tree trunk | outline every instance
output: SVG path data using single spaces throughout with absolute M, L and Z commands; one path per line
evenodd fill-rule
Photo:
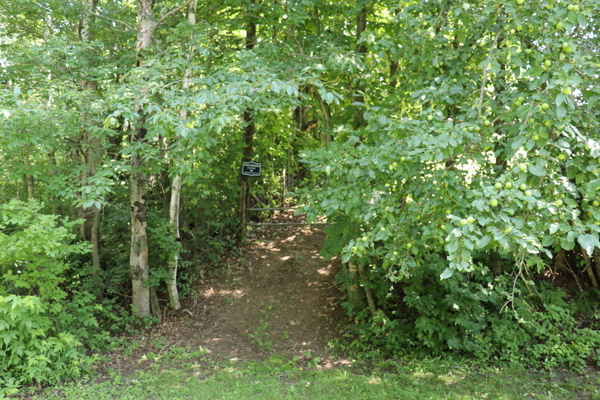
M 321 141 L 328 146 L 329 146 L 333 139 L 331 133 L 330 112 L 328 106 L 317 91 L 315 91 L 315 96 L 317 97 L 323 116 L 325 132 L 323 136 Z
M 24 163 L 28 170 L 26 174 L 25 181 L 26 179 L 27 196 L 27 200 L 32 200 L 35 198 L 34 187 L 34 180 L 33 176 L 30 172 L 31 166 L 29 160 L 29 155 L 25 155 L 24 159 Z
M 352 304 L 357 304 L 359 297 L 358 274 L 358 267 L 355 261 L 349 260 L 348 263 L 348 268 L 350 283 L 347 288 L 349 302 Z
M 594 288 L 599 288 L 599 285 L 594 273 L 594 265 L 591 261 L 590 257 L 588 255 L 586 250 L 581 246 L 582 255 L 583 255 L 586 265 L 586 270 L 590 279 L 590 282 Z
M 92 260 L 93 264 L 92 281 L 96 296 L 101 298 L 103 290 L 100 274 L 99 241 L 99 231 L 101 207 L 95 205 L 83 210 L 83 215 L 88 216 L 91 221 L 88 225 L 90 231 L 89 236 L 92 247 Z M 84 161 L 87 165 L 87 171 L 82 174 L 82 185 L 87 184 L 87 178 L 96 174 L 97 166 L 100 162 L 101 158 L 101 141 L 97 137 L 93 137 L 86 126 L 84 131 L 85 157 Z M 84 43 L 88 43 L 92 37 L 92 32 L 90 26 L 93 21 L 96 5 L 96 0 L 86 0 L 84 5 L 85 7 L 80 23 L 80 40 Z M 93 93 L 97 88 L 96 82 L 90 80 L 83 80 L 81 83 L 83 90 Z M 85 125 L 90 124 L 89 112 L 85 111 L 83 116 Z M 88 234 L 84 232 L 84 240 Z
M 362 33 L 366 30 L 367 22 L 367 10 L 366 6 L 362 6 L 357 18 L 357 45 L 356 49 L 363 62 L 366 69 L 366 56 L 368 49 L 364 41 L 359 43 Z M 355 106 L 355 128 L 357 129 L 366 124 L 366 123 L 362 109 L 364 106 L 364 95 L 362 86 L 359 81 L 356 85 L 352 102 L 360 103 Z
M 368 304 L 370 310 L 372 315 L 375 315 L 376 311 L 377 311 L 373 293 L 371 289 L 366 286 L 364 288 Z M 366 281 L 367 278 L 365 273 L 364 264 L 363 264 L 359 262 L 358 267 L 358 274 L 360 278 L 360 279 Z
M 256 129 L 254 118 L 252 114 L 253 110 L 250 108 L 243 112 L 244 130 L 244 134 L 243 134 L 245 146 L 243 150 L 243 156 L 242 161 L 252 161 L 253 153 L 253 140 Z M 243 204 L 243 210 L 241 206 L 240 213 L 245 213 L 239 217 L 243 229 L 240 233 L 240 240 L 244 237 L 245 214 L 252 185 L 252 178 L 247 176 L 241 176 L 241 186 L 240 195 L 242 196 L 240 200 L 240 205 Z M 256 36 L 256 22 L 251 18 L 248 23 L 245 42 L 247 50 L 251 50 L 254 48 Z M 254 0 L 252 2 L 254 5 Z
M 144 198 L 147 179 L 144 172 L 144 160 L 138 152 L 133 152 L 131 156 L 132 169 L 131 176 L 131 196 L 130 200 L 132 209 L 130 266 L 132 283 L 132 304 L 135 312 L 141 316 L 149 316 L 151 311 L 150 304 L 150 293 L 147 283 L 149 272 L 147 230 L 147 211 Z M 156 24 L 153 18 L 153 0 L 138 0 L 138 31 L 136 44 L 137 60 L 138 68 L 143 66 L 141 51 L 150 48 Z M 147 132 L 146 125 L 146 116 L 143 110 L 142 98 L 148 94 L 148 88 L 142 88 L 139 94 L 140 98 L 137 110 L 139 116 L 135 133 L 131 137 L 132 145 L 144 141 Z
M 170 207 L 169 212 L 171 228 L 176 239 L 178 242 L 180 239 L 179 223 L 180 203 L 180 196 L 182 179 L 181 176 L 177 175 L 172 182 Z M 168 269 L 168 277 L 167 286 L 170 305 L 176 310 L 181 309 L 177 286 L 178 253 L 177 251 L 169 262 Z
M 172 181 L 171 190 L 171 194 L 169 210 L 169 218 L 171 229 L 177 241 L 180 239 L 179 222 L 181 189 L 182 183 L 182 178 L 178 173 Z M 176 310 L 180 310 L 181 306 L 177 286 L 177 274 L 179 253 L 177 251 L 170 260 L 168 266 L 168 274 L 167 287 L 170 305 Z M 190 25 L 195 25 L 196 21 L 196 14 L 197 0 L 193 0 L 188 7 L 187 20 Z M 187 68 L 184 73 L 183 86 L 184 92 L 189 89 L 191 73 L 191 68 Z M 180 113 L 180 117 L 182 124 L 187 124 L 187 110 L 182 109 Z M 195 50 L 195 46 L 190 46 L 187 58 L 190 60 Z

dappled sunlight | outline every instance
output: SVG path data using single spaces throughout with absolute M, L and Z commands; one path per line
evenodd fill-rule
M 435 376 L 433 373 L 424 371 L 418 371 L 411 374 L 412 376 L 413 377 L 417 379 L 424 379 L 431 378 Z
M 297 235 L 295 234 L 291 236 L 290 236 L 287 238 L 280 241 L 280 242 L 284 243 L 285 242 L 292 242 L 296 239 Z
M 322 275 L 327 276 L 331 275 L 331 274 L 333 271 L 333 266 L 332 264 L 328 264 L 326 267 L 318 269 L 317 272 Z
M 438 379 L 443 382 L 447 385 L 454 385 L 464 380 L 466 376 L 464 375 L 456 375 L 452 373 L 447 373 L 449 374 L 438 375 L 437 378 Z
M 205 291 L 204 292 L 203 297 L 207 299 L 216 296 L 214 295 L 226 296 L 230 296 L 239 299 L 243 297 L 245 295 L 244 290 L 240 289 L 235 290 L 231 290 L 219 289 L 218 291 L 211 287 L 211 288 Z
M 351 360 L 346 358 L 342 359 L 334 360 L 328 358 L 328 359 L 322 361 L 318 367 L 319 370 L 327 370 L 340 367 L 351 367 L 353 363 L 352 362 Z

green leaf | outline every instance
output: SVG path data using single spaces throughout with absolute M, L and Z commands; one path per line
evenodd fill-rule
M 528 169 L 530 173 L 536 176 L 540 176 L 540 177 L 545 175 L 544 163 L 543 160 L 538 160 L 537 164 L 535 165 L 530 165 L 529 164 Z
M 488 244 L 491 239 L 491 237 L 487 235 L 484 236 L 478 240 L 476 247 L 476 249 L 480 249 L 484 247 Z
M 351 253 L 349 252 L 347 252 L 342 254 L 342 263 L 347 263 L 351 257 Z
M 557 113 L 557 117 L 561 119 L 565 117 L 567 113 L 567 108 L 564 103 L 559 106 L 558 106 L 556 111 Z
M 587 234 L 578 236 L 577 240 L 584 250 L 587 252 L 589 256 L 593 256 L 593 251 L 595 247 L 600 247 L 600 243 L 598 240 L 598 235 L 597 233 L 593 233 L 591 234 Z
M 545 235 L 542 241 L 542 245 L 545 247 L 552 245 L 554 242 L 554 237 L 549 235 Z
M 278 95 L 279 93 L 281 88 L 280 87 L 275 80 L 274 82 L 273 80 L 272 84 L 272 88 L 273 92 L 277 93 Z
M 440 274 L 440 279 L 442 280 L 450 278 L 453 274 L 453 270 L 449 268 L 445 268 L 445 269 L 441 275 Z
M 453 240 L 447 245 L 447 249 L 449 253 L 455 253 L 457 250 L 460 244 L 458 240 Z

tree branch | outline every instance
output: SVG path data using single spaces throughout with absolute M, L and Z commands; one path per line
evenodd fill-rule
M 155 26 L 156 26 L 160 25 L 163 21 L 171 15 L 179 11 L 190 4 L 193 0 L 186 0 L 185 3 L 178 7 L 170 11 L 160 18 L 157 22 Z
M 130 25 L 122 21 L 110 18 L 97 13 L 91 12 L 90 13 L 90 14 L 110 21 L 124 25 L 129 30 L 134 31 L 137 30 Z
M 488 66 L 491 62 L 490 63 L 486 63 L 483 73 L 483 77 L 480 90 L 480 94 L 478 110 L 478 118 L 481 119 L 481 108 L 483 104 L 485 86 L 487 81 Z M 490 51 L 488 57 L 492 58 L 491 57 L 495 49 L 496 49 L 497 43 L 501 33 L 500 34 L 500 30 L 496 35 L 494 40 Z

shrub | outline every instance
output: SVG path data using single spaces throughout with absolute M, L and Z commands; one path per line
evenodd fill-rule
M 23 384 L 36 383 L 55 383 L 64 378 L 79 376 L 81 369 L 86 362 L 78 349 L 82 344 L 75 336 L 69 333 L 61 333 L 57 335 L 52 335 L 54 325 L 47 308 L 39 298 L 34 296 L 24 296 L 10 295 L 0 297 L 0 355 L 2 359 L 0 366 L 0 375 L 2 379 L 0 383 L 0 395 L 14 393 L 17 387 Z
M 482 264 L 469 273 L 455 274 L 447 279 L 441 279 L 440 274 L 447 266 L 447 261 L 435 254 L 425 256 L 426 262 L 412 273 L 409 280 L 389 292 L 384 297 L 380 290 L 378 294 L 380 308 L 374 316 L 368 317 L 363 307 L 344 303 L 350 316 L 360 316 L 363 323 L 357 327 L 358 340 L 353 345 L 357 350 L 379 349 L 392 356 L 398 356 L 417 349 L 421 352 L 435 356 L 461 354 L 484 361 L 508 362 L 524 366 L 552 368 L 564 365 L 579 371 L 590 361 L 598 362 L 598 350 L 600 346 L 600 331 L 581 327 L 575 316 L 575 311 L 583 309 L 579 301 L 567 302 L 565 292 L 547 285 L 526 287 L 524 282 L 518 281 L 514 288 L 515 279 L 506 272 L 496 276 Z M 382 269 L 373 268 L 370 278 L 372 282 L 384 282 L 386 277 L 377 275 Z M 513 300 L 513 289 L 516 295 Z

